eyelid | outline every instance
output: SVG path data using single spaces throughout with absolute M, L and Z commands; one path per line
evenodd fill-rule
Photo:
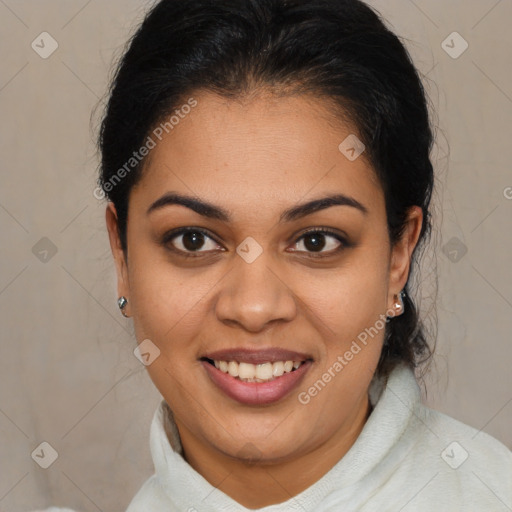
M 348 235 L 342 231 L 336 230 L 332 228 L 325 226 L 317 226 L 312 228 L 308 228 L 300 233 L 299 239 L 311 232 L 316 233 L 320 233 L 329 235 L 339 239 L 339 240 L 344 242 L 348 244 Z M 293 239 L 295 237 L 298 235 L 294 235 Z
M 169 247 L 168 246 L 173 239 L 187 233 L 191 232 L 195 232 L 200 233 L 206 237 L 211 239 L 218 245 L 222 245 L 209 231 L 203 228 L 199 228 L 192 226 L 187 226 L 175 229 L 168 232 L 163 235 L 162 240 L 162 244 L 169 250 L 185 257 L 194 257 L 199 256 L 204 253 L 208 253 L 212 251 L 184 251 L 173 246 Z
M 324 252 L 320 251 L 319 253 L 297 250 L 292 250 L 292 252 L 300 253 L 304 253 L 313 257 L 320 257 L 335 254 L 345 248 L 352 247 L 345 234 L 341 234 L 331 228 L 322 226 L 317 226 L 305 230 L 298 234 L 294 234 L 291 238 L 292 242 L 287 243 L 296 244 L 304 238 L 308 233 L 317 233 L 332 237 L 338 240 L 341 244 L 338 248 Z M 169 248 L 168 245 L 174 238 L 189 232 L 195 232 L 203 234 L 206 237 L 211 239 L 218 245 L 223 246 L 207 229 L 191 226 L 185 226 L 165 233 L 162 238 L 162 244 L 170 250 L 185 257 L 195 257 L 199 256 L 203 253 L 207 254 L 211 252 L 210 250 L 204 251 L 184 251 L 175 247 Z
M 317 227 L 309 228 L 301 232 L 299 236 L 295 235 L 292 237 L 295 241 L 293 243 L 294 245 L 300 242 L 304 237 L 310 233 L 316 233 L 334 238 L 341 244 L 336 248 L 328 251 L 313 252 L 297 250 L 292 250 L 292 252 L 303 253 L 310 257 L 317 258 L 327 257 L 335 255 L 347 248 L 352 247 L 352 244 L 348 241 L 348 237 L 344 233 L 340 234 L 338 231 L 328 227 L 318 226 Z

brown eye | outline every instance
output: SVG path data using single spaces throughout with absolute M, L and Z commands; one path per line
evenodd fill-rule
M 321 253 L 334 253 L 348 245 L 344 239 L 338 234 L 328 230 L 322 229 L 314 229 L 316 230 L 311 230 L 303 234 L 295 243 L 296 248 L 294 250 L 298 252 Z M 300 248 L 301 244 L 306 249 L 304 250 Z
M 182 244 L 185 248 L 187 250 L 191 251 L 195 251 L 201 248 L 204 244 L 204 235 L 199 232 L 191 231 L 182 235 Z
M 174 252 L 181 253 L 185 256 L 193 255 L 193 253 L 204 253 L 218 248 L 219 246 L 205 231 L 195 228 L 183 228 L 177 231 L 174 231 L 165 235 L 162 241 L 163 245 L 174 251 Z

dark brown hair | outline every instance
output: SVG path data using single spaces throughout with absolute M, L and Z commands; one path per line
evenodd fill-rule
M 162 0 L 152 8 L 130 41 L 112 81 L 109 101 L 100 131 L 101 169 L 99 184 L 117 209 L 120 239 L 126 254 L 126 225 L 130 191 L 140 178 L 144 160 L 123 173 L 123 179 L 114 179 L 135 151 L 142 146 L 154 127 L 199 90 L 207 90 L 229 98 L 236 98 L 261 88 L 280 89 L 288 94 L 307 92 L 327 98 L 349 117 L 366 147 L 365 156 L 370 162 L 383 188 L 385 198 L 389 236 L 393 244 L 402 236 L 409 207 L 416 204 L 423 210 L 423 225 L 415 253 L 430 234 L 431 225 L 429 208 L 434 180 L 430 153 L 433 143 L 426 96 L 419 76 L 406 49 L 396 35 L 387 28 L 377 12 L 360 0 Z M 385 374 L 400 360 L 414 367 L 422 358 L 427 359 L 431 354 L 416 307 L 408 292 L 409 280 L 405 288 L 404 313 L 390 320 L 386 326 L 386 340 L 377 371 Z

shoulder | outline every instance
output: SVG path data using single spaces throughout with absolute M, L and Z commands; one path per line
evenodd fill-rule
M 502 443 L 493 437 L 456 419 L 422 404 L 417 410 L 412 444 L 411 457 L 414 467 L 408 468 L 427 483 L 431 491 L 424 494 L 430 495 L 431 505 L 437 500 L 436 496 L 444 496 L 444 504 L 451 503 L 458 506 L 462 503 L 468 506 L 498 508 L 504 504 L 512 506 L 512 452 Z M 438 505 L 443 509 L 441 501 Z
M 468 458 L 471 456 L 481 461 L 485 461 L 491 464 L 503 465 L 503 469 L 512 472 L 512 451 L 500 441 L 488 434 L 441 412 L 422 405 L 420 409 L 431 434 L 431 441 L 437 444 L 449 441 L 460 444 L 467 452 Z

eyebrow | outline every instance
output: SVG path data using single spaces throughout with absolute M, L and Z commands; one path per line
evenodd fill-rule
M 180 205 L 188 208 L 205 217 L 218 220 L 228 223 L 231 219 L 229 212 L 223 208 L 194 197 L 172 192 L 168 192 L 151 204 L 147 211 L 148 214 L 170 205 Z M 341 194 L 334 194 L 313 200 L 290 208 L 281 213 L 279 222 L 290 222 L 299 219 L 316 212 L 334 206 L 349 206 L 354 208 L 367 215 L 369 210 L 362 204 L 354 198 Z

